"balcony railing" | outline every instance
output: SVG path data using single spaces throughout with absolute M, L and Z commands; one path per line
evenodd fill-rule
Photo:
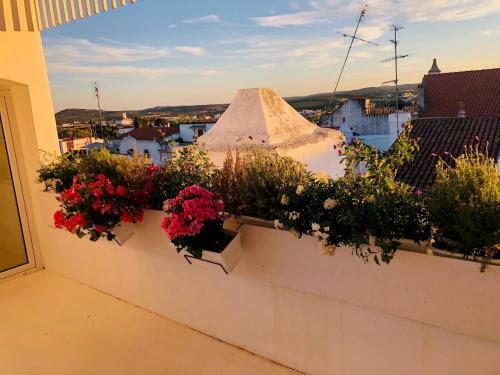
M 135 4 L 137 0 L 0 0 L 0 31 L 38 31 L 55 27 L 104 12 L 126 6 L 128 3 Z

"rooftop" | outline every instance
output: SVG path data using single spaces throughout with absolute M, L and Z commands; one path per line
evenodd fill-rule
M 464 110 L 467 117 L 477 117 L 500 116 L 500 68 L 492 69 L 446 73 L 433 73 L 424 76 L 422 84 L 425 91 L 425 109 L 419 113 L 420 117 L 428 118 L 435 117 L 457 117 L 460 110 Z
M 334 130 L 320 128 L 308 121 L 279 96 L 277 92 L 270 88 L 239 89 L 238 94 L 226 111 L 211 130 L 200 138 L 200 142 L 206 145 L 209 150 L 224 150 L 229 146 L 239 145 L 244 146 L 256 146 L 286 148 L 290 148 L 323 140 L 328 136 L 340 140 L 341 134 Z
M 415 120 L 411 136 L 419 141 L 420 149 L 413 161 L 402 168 L 399 174 L 399 179 L 417 188 L 423 189 L 432 186 L 436 177 L 436 165 L 438 158 L 434 155 L 438 155 L 451 163 L 451 155 L 458 156 L 464 152 L 464 146 L 478 144 L 481 151 L 486 151 L 492 156 L 496 158 L 500 155 L 500 116 L 492 118 L 447 118 L 419 119 Z
M 131 137 L 137 140 L 150 141 L 158 140 L 158 141 L 162 140 L 167 137 L 179 132 L 179 127 L 162 127 L 158 128 L 150 127 L 144 127 L 142 128 L 137 128 L 132 131 L 125 134 L 120 137 L 121 140 L 127 137 Z

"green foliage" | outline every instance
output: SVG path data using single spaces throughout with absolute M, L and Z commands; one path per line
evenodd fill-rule
M 217 192 L 222 198 L 226 211 L 238 216 L 243 212 L 244 206 L 242 190 L 243 182 L 243 163 L 241 155 L 238 149 L 236 150 L 234 159 L 233 156 L 233 152 L 229 149 L 225 160 L 222 169 L 217 169 L 213 177 L 213 190 Z
M 235 213 L 267 219 L 274 219 L 282 195 L 292 187 L 299 185 L 306 179 L 308 174 L 305 167 L 302 163 L 296 161 L 289 157 L 281 155 L 276 151 L 268 151 L 260 149 L 253 149 L 244 152 L 241 175 L 234 177 L 241 181 L 236 187 L 234 194 L 242 203 L 240 208 Z
M 139 128 L 146 127 L 148 126 L 148 122 L 146 118 L 140 116 L 136 116 L 134 119 L 134 124 L 133 122 L 134 128 Z
M 210 161 L 206 149 L 195 144 L 194 145 L 186 147 L 174 152 L 171 159 L 167 163 L 161 170 L 155 173 L 151 182 L 154 186 L 154 190 L 151 197 L 151 204 L 154 209 L 162 209 L 164 200 L 175 198 L 179 192 L 190 186 L 195 185 L 205 188 L 210 189 L 213 176 L 215 172 L 215 165 Z
M 81 160 L 78 155 L 69 153 L 61 156 L 43 151 L 41 153 L 41 166 L 38 171 L 38 178 L 39 182 L 43 183 L 46 191 L 52 189 L 59 193 L 68 188 L 71 187 L 73 181 L 73 177 L 78 174 L 79 166 Z
M 442 159 L 437 164 L 437 178 L 432 190 L 429 205 L 433 222 L 437 229 L 437 240 L 448 245 L 448 249 L 462 254 L 466 257 L 483 257 L 482 271 L 491 258 L 500 255 L 498 248 L 500 243 L 500 178 L 498 166 L 488 156 L 480 153 L 477 146 L 468 148 L 464 154 L 454 160 L 454 167 L 450 167 Z
M 409 136 L 409 127 L 389 152 L 383 156 L 375 149 L 364 144 L 358 140 L 345 147 L 345 162 L 347 166 L 345 177 L 335 180 L 312 175 L 305 184 L 292 187 L 281 199 L 277 226 L 289 228 L 299 237 L 305 234 L 317 237 L 325 253 L 333 253 L 335 248 L 342 245 L 352 246 L 356 255 L 367 261 L 372 257 L 376 263 L 391 261 L 399 244 L 397 240 L 401 238 L 411 239 L 417 242 L 429 238 L 430 228 L 428 213 L 422 197 L 412 193 L 411 187 L 396 181 L 397 171 L 402 164 L 410 160 L 418 146 Z M 343 145 L 339 145 L 341 152 Z

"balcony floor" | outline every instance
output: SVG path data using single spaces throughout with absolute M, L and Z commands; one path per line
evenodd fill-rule
M 295 372 L 264 359 L 194 331 L 171 321 L 47 271 L 43 271 L 0 282 L 0 353 L 1 373 L 11 375 L 66 374 L 119 375 L 134 374 L 204 374 L 297 374 Z

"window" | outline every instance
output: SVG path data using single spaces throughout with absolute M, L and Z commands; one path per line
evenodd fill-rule
M 136 153 L 135 152 L 134 149 L 128 149 L 126 153 L 127 155 L 132 156 Z
M 149 150 L 145 149 L 144 152 L 144 156 L 149 159 L 151 157 L 150 154 Z

